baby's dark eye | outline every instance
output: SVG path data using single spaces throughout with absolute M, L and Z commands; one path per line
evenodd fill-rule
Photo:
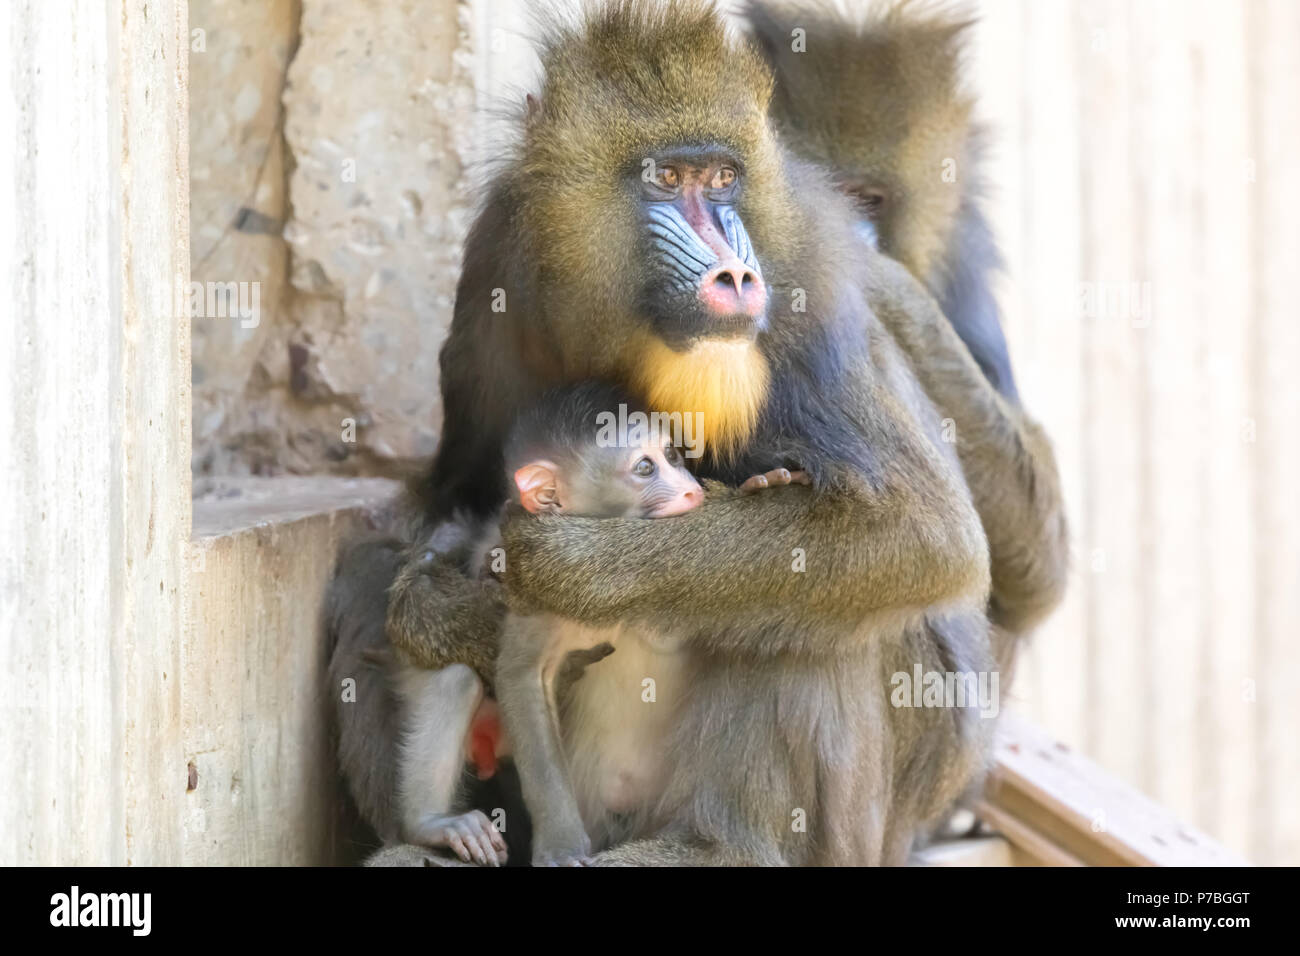
M 634 464 L 632 469 L 633 473 L 640 477 L 647 478 L 653 476 L 656 471 L 655 463 L 648 457 L 643 457 Z
M 679 452 L 673 444 L 667 444 L 664 449 L 664 456 L 668 464 L 675 466 L 680 463 L 681 459 Z

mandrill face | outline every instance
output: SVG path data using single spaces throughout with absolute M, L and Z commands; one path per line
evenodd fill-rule
M 773 78 L 758 52 L 729 38 L 711 5 L 694 0 L 657 4 L 609 4 L 576 33 L 556 32 L 542 54 L 546 77 L 539 97 L 529 100 L 521 149 L 510 175 L 512 213 L 536 266 L 533 326 L 569 379 L 598 378 L 629 386 L 656 411 L 692 416 L 707 455 L 727 457 L 745 445 L 767 400 L 771 372 L 766 354 L 778 327 L 805 320 L 781 301 L 790 289 L 817 280 L 804 265 L 814 225 L 793 194 L 784 150 L 767 118 Z
M 722 147 L 678 147 L 657 151 L 644 162 L 637 180 L 636 193 L 640 209 L 642 259 L 646 264 L 640 311 L 649 319 L 655 332 L 667 345 L 681 347 L 700 338 L 751 339 L 767 325 L 768 295 L 760 264 L 737 206 L 744 188 L 743 164 L 734 153 Z

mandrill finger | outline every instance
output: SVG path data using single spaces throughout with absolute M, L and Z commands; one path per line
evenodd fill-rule
M 498 853 L 493 847 L 489 837 L 484 833 L 474 835 L 482 857 L 481 863 L 488 866 L 495 867 L 499 867 L 501 864 Z
M 487 865 L 487 855 L 480 844 L 477 834 L 473 828 L 466 824 L 461 824 L 458 828 L 458 837 L 467 848 L 474 862 L 483 865 Z
M 745 481 L 740 487 L 741 493 L 749 493 L 766 488 L 783 486 L 794 483 L 809 484 L 810 480 L 805 472 L 799 471 L 793 472 L 784 468 L 777 468 L 762 474 L 755 475 Z
M 501 862 L 491 836 L 490 825 L 485 827 L 474 827 L 473 837 L 479 848 L 487 865 L 494 866 L 500 866 Z
M 470 852 L 458 834 L 454 832 L 448 832 L 447 844 L 462 861 L 467 863 L 471 862 L 471 856 Z

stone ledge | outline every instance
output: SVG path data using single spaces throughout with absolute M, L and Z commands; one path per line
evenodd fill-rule
M 205 483 L 194 505 L 189 624 L 182 647 L 182 757 L 178 756 L 174 779 L 185 794 L 183 860 L 189 865 L 320 865 L 345 859 L 340 798 L 329 728 L 329 700 L 321 611 L 341 543 L 358 534 L 391 526 L 401 484 L 383 479 L 306 478 L 227 478 Z
M 195 481 L 192 535 L 196 546 L 211 546 L 207 539 L 346 512 L 359 512 L 379 527 L 390 521 L 401 490 L 400 482 L 379 478 L 285 477 L 271 478 L 244 477 L 199 479 Z

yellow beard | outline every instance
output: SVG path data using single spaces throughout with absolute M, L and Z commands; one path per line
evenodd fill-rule
M 652 410 L 664 413 L 701 414 L 699 436 L 707 453 L 724 460 L 738 452 L 751 437 L 767 397 L 770 372 L 766 359 L 751 340 L 703 340 L 684 353 L 674 351 L 654 337 L 636 353 L 629 376 Z

